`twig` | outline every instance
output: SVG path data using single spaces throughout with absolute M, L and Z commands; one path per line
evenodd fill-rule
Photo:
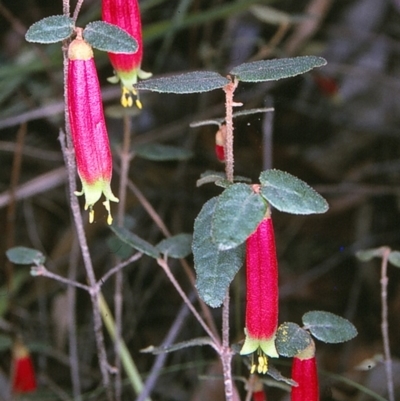
M 385 359 L 385 366 L 387 378 L 387 382 L 389 401 L 395 401 L 394 389 L 393 376 L 391 355 L 390 348 L 388 328 L 388 317 L 387 294 L 387 288 L 388 284 L 387 269 L 388 260 L 391 250 L 389 247 L 383 247 L 382 250 L 381 277 L 380 284 L 381 282 L 381 298 L 382 318 L 381 327 L 383 340 Z
M 221 345 L 219 339 L 217 338 L 202 318 L 194 307 L 189 299 L 173 275 L 166 260 L 161 258 L 157 258 L 157 263 L 162 267 L 168 278 L 182 298 L 190 310 L 203 328 L 212 340 L 214 345 L 213 347 L 220 355 Z
M 119 185 L 119 199 L 117 220 L 117 224 L 119 227 L 123 227 L 126 205 L 126 197 L 128 177 L 130 162 L 132 158 L 130 150 L 131 142 L 131 117 L 125 114 L 123 120 L 124 125 L 123 134 L 123 142 L 120 154 L 121 167 Z M 115 326 L 115 341 L 114 345 L 115 353 L 115 365 L 116 369 L 115 382 L 115 392 L 116 400 L 120 401 L 122 393 L 121 370 L 120 349 L 122 326 L 122 322 L 123 276 L 123 270 L 117 269 L 115 277 L 114 302 Z M 119 261 L 119 258 L 115 258 Z
M 147 378 L 142 391 L 137 398 L 136 401 L 143 401 L 147 398 L 154 386 L 161 370 L 167 357 L 167 353 L 162 353 L 157 355 L 156 359 Z M 170 329 L 161 345 L 162 346 L 168 346 L 173 343 L 179 332 L 188 314 L 189 310 L 185 302 L 180 309 Z M 192 293 L 189 297 L 190 301 L 193 301 L 195 293 Z
M 77 19 L 82 5 L 84 0 L 78 0 L 77 4 L 74 11 L 73 16 L 74 21 L 76 22 Z
M 233 183 L 234 171 L 234 165 L 233 142 L 234 138 L 233 133 L 233 107 L 243 105 L 240 103 L 235 103 L 233 100 L 235 90 L 238 84 L 238 81 L 235 76 L 232 81 L 223 88 L 225 95 L 225 101 L 226 115 L 225 119 L 226 123 L 226 133 L 224 151 L 225 149 L 225 168 L 227 180 Z M 230 305 L 229 288 L 228 290 L 223 303 L 222 318 L 222 349 L 220 355 L 223 369 L 225 392 L 226 401 L 232 401 L 234 398 L 231 366 L 232 356 L 232 351 L 229 345 L 229 311 Z
M 63 0 L 63 13 L 65 16 L 69 16 L 70 14 L 70 0 Z
M 82 401 L 81 390 L 81 386 L 79 370 L 79 361 L 77 340 L 76 317 L 76 288 L 73 286 L 68 286 L 67 292 L 68 306 L 68 315 L 69 349 L 69 358 L 71 369 L 71 375 L 72 389 L 75 401 Z M 79 259 L 79 245 L 76 238 L 74 238 L 69 260 L 69 267 L 68 278 L 72 281 L 76 281 L 77 271 L 77 267 Z
M 46 269 L 46 267 L 42 265 L 38 265 L 40 266 L 32 266 L 31 269 L 31 275 L 36 276 L 41 276 L 53 279 L 56 281 L 63 283 L 69 286 L 73 286 L 73 287 L 82 289 L 90 293 L 92 288 L 88 286 L 80 283 L 76 281 L 68 279 L 64 277 L 54 273 L 52 273 Z
M 138 252 L 127 259 L 127 260 L 120 263 L 111 269 L 103 276 L 98 280 L 97 285 L 100 288 L 106 281 L 108 279 L 114 274 L 122 269 L 135 261 L 136 261 L 141 258 L 143 254 Z
M 229 288 L 228 290 L 223 303 L 222 318 L 222 348 L 220 356 L 222 364 L 223 370 L 226 401 L 233 401 L 233 386 L 231 366 L 232 356 L 232 350 L 230 349 L 229 334 L 229 311 L 230 303 Z
M 133 387 L 137 394 L 140 394 L 143 388 L 142 380 L 138 370 L 124 341 L 121 338 L 120 347 L 120 351 L 121 361 L 124 367 L 126 373 Z M 113 319 L 112 314 L 102 294 L 100 292 L 99 297 L 99 309 L 105 325 L 109 333 L 111 338 L 115 341 L 115 323 Z M 152 401 L 147 397 L 145 401 Z
M 15 236 L 16 210 L 16 195 L 15 197 L 17 186 L 19 181 L 23 157 L 22 156 L 22 152 L 24 145 L 27 128 L 26 124 L 23 124 L 18 131 L 17 136 L 17 144 L 14 155 L 10 183 L 10 202 L 7 209 L 5 231 L 6 247 L 8 249 L 14 246 Z M 7 259 L 5 263 L 5 269 L 7 285 L 10 289 L 13 281 L 13 264 Z
M 171 237 L 171 234 L 161 218 L 157 212 L 143 194 L 137 186 L 130 180 L 128 182 L 128 188 L 133 192 L 147 212 L 163 234 L 167 237 Z M 219 335 L 215 325 L 215 323 L 208 307 L 200 297 L 198 297 L 200 307 L 209 327 L 213 332 L 216 338 Z M 192 285 L 194 286 L 195 280 L 192 270 L 190 269 L 186 260 L 182 259 L 180 261 Z M 116 168 L 117 172 L 119 170 Z
M 233 107 L 243 105 L 240 103 L 235 103 L 233 100 L 234 92 L 238 84 L 238 81 L 235 77 L 234 80 L 227 84 L 223 89 L 225 93 L 225 106 L 226 118 L 225 116 L 226 125 L 225 152 L 225 159 L 226 163 L 225 168 L 226 172 L 227 180 L 233 182 L 234 170 L 233 140 Z

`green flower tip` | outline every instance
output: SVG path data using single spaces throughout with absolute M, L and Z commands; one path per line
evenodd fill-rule
M 77 190 L 74 194 L 78 196 L 85 195 L 85 210 L 89 210 L 89 222 L 93 224 L 94 218 L 94 212 L 93 207 L 95 203 L 99 200 L 103 193 L 106 199 L 103 203 L 108 213 L 107 222 L 110 226 L 113 220 L 111 214 L 110 201 L 119 203 L 119 200 L 112 192 L 109 181 L 103 180 L 99 180 L 92 184 L 85 183 L 82 179 L 82 191 L 78 192 Z
M 240 352 L 241 355 L 246 355 L 251 354 L 251 375 L 256 371 L 261 374 L 265 374 L 268 370 L 268 361 L 267 356 L 278 359 L 279 355 L 276 349 L 275 342 L 275 334 L 271 338 L 265 339 L 257 339 L 249 336 L 245 328 L 246 337 L 242 348 Z
M 122 89 L 121 103 L 123 107 L 132 107 L 134 98 L 136 98 L 135 101 L 136 106 L 140 109 L 142 109 L 142 105 L 139 99 L 138 91 L 133 87 L 137 82 L 138 78 L 143 79 L 147 79 L 151 77 L 153 73 L 143 71 L 139 67 L 129 72 L 115 71 L 115 76 L 108 78 L 109 83 L 115 83 L 120 82 Z

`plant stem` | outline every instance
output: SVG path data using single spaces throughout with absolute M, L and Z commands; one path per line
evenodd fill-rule
M 162 267 L 168 278 L 182 298 L 195 317 L 203 328 L 213 341 L 214 347 L 220 354 L 221 345 L 219 340 L 210 329 L 197 311 L 193 306 L 191 302 L 175 278 L 172 273 L 169 267 L 167 262 L 162 258 L 157 259 L 157 263 Z
M 229 334 L 229 311 L 230 303 L 229 288 L 228 290 L 223 303 L 222 318 L 222 347 L 220 356 L 223 368 L 224 381 L 225 393 L 226 401 L 233 401 L 233 386 L 231 366 L 232 356 L 232 350 L 230 349 Z
M 120 263 L 111 269 L 99 279 L 97 283 L 99 288 L 105 283 L 107 279 L 111 277 L 114 274 L 128 265 L 141 258 L 143 254 L 138 252 L 139 253 L 136 253 L 126 260 Z
M 120 349 L 122 326 L 122 318 L 123 310 L 122 306 L 123 298 L 123 270 L 119 269 L 115 276 L 114 308 L 115 318 L 115 341 L 114 345 L 115 351 L 115 365 L 116 369 L 115 382 L 115 395 L 117 401 L 121 400 L 122 391 L 121 372 Z M 124 115 L 123 121 L 124 125 L 123 134 L 123 143 L 120 155 L 121 167 L 120 171 L 119 192 L 119 199 L 117 221 L 117 225 L 122 228 L 123 225 L 126 206 L 126 197 L 128 177 L 131 158 L 130 148 L 131 144 L 131 119 L 128 115 Z M 118 257 L 118 262 L 120 262 Z
M 233 182 L 234 170 L 233 140 L 233 107 L 243 105 L 240 103 L 235 103 L 233 100 L 234 92 L 238 84 L 237 78 L 233 78 L 235 79 L 228 84 L 223 88 L 225 95 L 225 102 L 226 114 L 225 118 L 226 126 L 226 134 L 224 150 L 225 152 L 225 164 L 226 177 L 228 181 Z
M 393 376 L 391 355 L 390 348 L 388 328 L 388 316 L 387 295 L 387 291 L 388 281 L 387 272 L 388 258 L 392 249 L 383 246 L 382 251 L 381 278 L 380 282 L 381 284 L 381 295 L 382 319 L 381 326 L 385 358 L 385 364 L 387 380 L 388 391 L 389 401 L 395 401 L 394 391 Z
M 70 0 L 63 0 L 63 13 L 65 16 L 69 16 L 70 14 Z
M 147 398 L 151 391 L 154 387 L 160 374 L 160 372 L 164 365 L 165 361 L 167 357 L 167 353 L 162 353 L 157 356 L 144 385 L 143 391 L 139 395 L 135 401 L 143 401 Z M 176 316 L 174 321 L 165 338 L 161 345 L 162 347 L 171 345 L 179 334 L 183 324 L 184 323 L 189 312 L 187 305 L 184 302 Z M 195 298 L 194 292 L 189 297 L 191 301 Z
M 76 21 L 77 19 L 82 5 L 84 0 L 78 0 L 77 4 L 74 11 L 73 18 L 76 23 Z
M 78 282 L 53 273 L 47 270 L 45 266 L 41 265 L 39 266 L 33 266 L 31 269 L 31 275 L 36 276 L 41 276 L 53 279 L 54 280 L 65 284 L 69 286 L 82 289 L 90 293 L 92 288 L 86 285 L 85 285 Z
M 224 151 L 225 155 L 225 168 L 227 180 L 233 183 L 234 173 L 234 165 L 233 142 L 234 138 L 233 133 L 233 107 L 236 106 L 243 105 L 240 103 L 235 103 L 233 100 L 234 92 L 238 84 L 236 77 L 235 79 L 228 84 L 223 89 L 225 93 L 225 102 L 226 114 L 225 118 L 226 126 L 226 131 Z M 222 318 L 222 348 L 220 354 L 223 370 L 226 401 L 232 401 L 234 398 L 234 391 L 233 386 L 231 365 L 232 357 L 232 351 L 229 344 L 229 311 L 230 305 L 229 288 L 223 303 Z
M 69 358 L 71 369 L 71 378 L 74 400 L 78 401 L 82 401 L 81 391 L 81 387 L 79 371 L 79 361 L 77 341 L 76 318 L 76 288 L 73 286 L 68 286 L 67 292 L 68 304 L 68 315 L 69 349 Z M 74 238 L 69 261 L 69 269 L 68 278 L 72 281 L 76 281 L 77 271 L 77 267 L 79 259 L 79 245 L 76 238 Z
M 122 338 L 120 344 L 120 355 L 122 364 L 129 379 L 136 393 L 140 394 L 143 388 L 143 383 L 140 375 L 128 349 Z M 110 310 L 102 294 L 100 292 L 99 297 L 99 308 L 105 325 L 108 331 L 111 338 L 115 341 L 115 324 Z M 147 397 L 144 401 L 151 401 L 151 399 Z

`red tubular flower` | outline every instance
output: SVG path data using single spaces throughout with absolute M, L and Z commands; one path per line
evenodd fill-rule
M 292 369 L 292 379 L 297 382 L 298 386 L 293 386 L 291 390 L 291 401 L 319 401 L 319 389 L 317 369 L 315 354 L 315 346 L 313 342 L 312 344 L 299 354 L 293 358 Z
M 267 399 L 264 390 L 259 390 L 261 391 L 254 391 L 252 395 L 252 397 L 253 401 L 267 401 Z
M 106 126 L 104 116 L 100 87 L 94 61 L 92 47 L 79 36 L 71 42 L 68 51 L 68 112 L 73 143 L 76 157 L 78 172 L 82 182 L 82 191 L 75 195 L 85 195 L 85 210 L 89 209 L 89 221 L 94 222 L 94 215 L 93 206 L 100 198 L 103 193 L 106 199 L 103 203 L 108 213 L 108 224 L 113 223 L 110 211 L 110 201 L 118 202 L 118 198 L 113 195 L 110 185 L 112 173 L 112 158 Z
M 102 0 L 102 17 L 103 21 L 116 25 L 128 33 L 135 38 L 138 44 L 138 49 L 136 53 L 132 54 L 124 54 L 108 53 L 112 65 L 115 71 L 116 76 L 110 79 L 110 82 L 115 83 L 121 80 L 122 91 L 121 104 L 125 107 L 130 107 L 133 103 L 132 95 L 137 96 L 137 93 L 132 86 L 137 82 L 137 78 L 145 79 L 150 77 L 153 74 L 142 71 L 140 67 L 142 62 L 143 52 L 141 18 L 138 0 Z M 137 98 L 136 103 L 139 109 L 142 107 L 140 102 Z
M 35 391 L 37 387 L 34 368 L 33 364 L 32 359 L 27 348 L 18 340 L 13 346 L 12 355 L 13 359 L 12 376 L 12 386 L 11 388 L 13 393 L 26 393 Z
M 216 155 L 219 161 L 224 162 L 225 162 L 225 147 L 226 129 L 226 125 L 224 124 L 220 126 L 220 127 L 216 134 L 215 139 L 215 149 Z
M 254 233 L 250 235 L 246 242 L 246 275 L 247 279 L 246 300 L 246 339 L 241 351 L 242 355 L 257 352 L 257 362 L 252 364 L 252 374 L 256 368 L 259 373 L 266 373 L 268 367 L 266 355 L 273 357 L 279 356 L 276 350 L 274 341 L 278 325 L 278 269 L 273 224 L 269 213 L 259 225 Z

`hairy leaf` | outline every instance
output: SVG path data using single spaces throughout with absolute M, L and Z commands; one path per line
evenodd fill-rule
M 34 43 L 40 43 L 45 44 L 61 42 L 71 36 L 74 30 L 74 22 L 73 18 L 68 17 L 64 15 L 52 15 L 54 16 L 47 17 L 31 25 L 25 35 L 25 39 L 29 42 Z
M 228 84 L 230 81 L 226 78 L 215 72 L 207 71 L 197 71 L 164 77 L 150 79 L 140 82 L 135 85 L 135 88 L 141 90 L 147 90 L 162 93 L 166 93 L 185 94 L 206 92 L 221 88 Z
M 196 285 L 199 294 L 203 301 L 212 307 L 217 307 L 221 305 L 224 299 L 230 284 L 243 263 L 244 257 L 244 245 L 224 251 L 221 251 L 216 244 L 212 241 L 211 232 L 212 219 L 218 198 L 216 197 L 206 202 L 200 212 L 195 221 L 192 248 L 194 259 L 194 264 L 197 276 Z
M 230 74 L 236 76 L 240 81 L 247 82 L 255 82 L 274 81 L 295 76 L 309 71 L 316 67 L 320 67 L 327 64 L 326 60 L 324 58 L 315 56 L 300 56 L 298 57 L 256 61 L 242 64 L 234 68 L 230 72 Z
M 267 204 L 259 194 L 255 193 L 249 185 L 238 183 L 230 185 L 219 197 L 212 221 L 212 236 L 214 241 L 218 246 L 222 250 L 233 248 L 241 244 L 254 232 L 258 225 L 264 217 L 267 209 Z
M 302 318 L 303 323 L 305 326 L 304 328 L 309 330 L 313 336 L 317 338 L 317 339 L 326 343 L 339 343 L 351 340 L 353 338 L 357 335 L 357 331 L 353 324 L 346 319 L 329 312 L 321 311 L 311 311 L 304 314 Z
M 260 178 L 262 196 L 273 206 L 277 209 L 284 212 L 295 214 L 303 214 L 301 215 L 323 213 L 327 211 L 329 206 L 326 200 L 307 184 L 303 181 L 285 172 L 277 170 L 266 170 L 261 173 Z
M 138 48 L 138 44 L 136 40 L 124 30 L 117 26 L 103 21 L 94 21 L 85 26 L 83 33 L 84 39 L 93 47 L 99 50 L 114 53 L 132 54 L 137 52 Z

